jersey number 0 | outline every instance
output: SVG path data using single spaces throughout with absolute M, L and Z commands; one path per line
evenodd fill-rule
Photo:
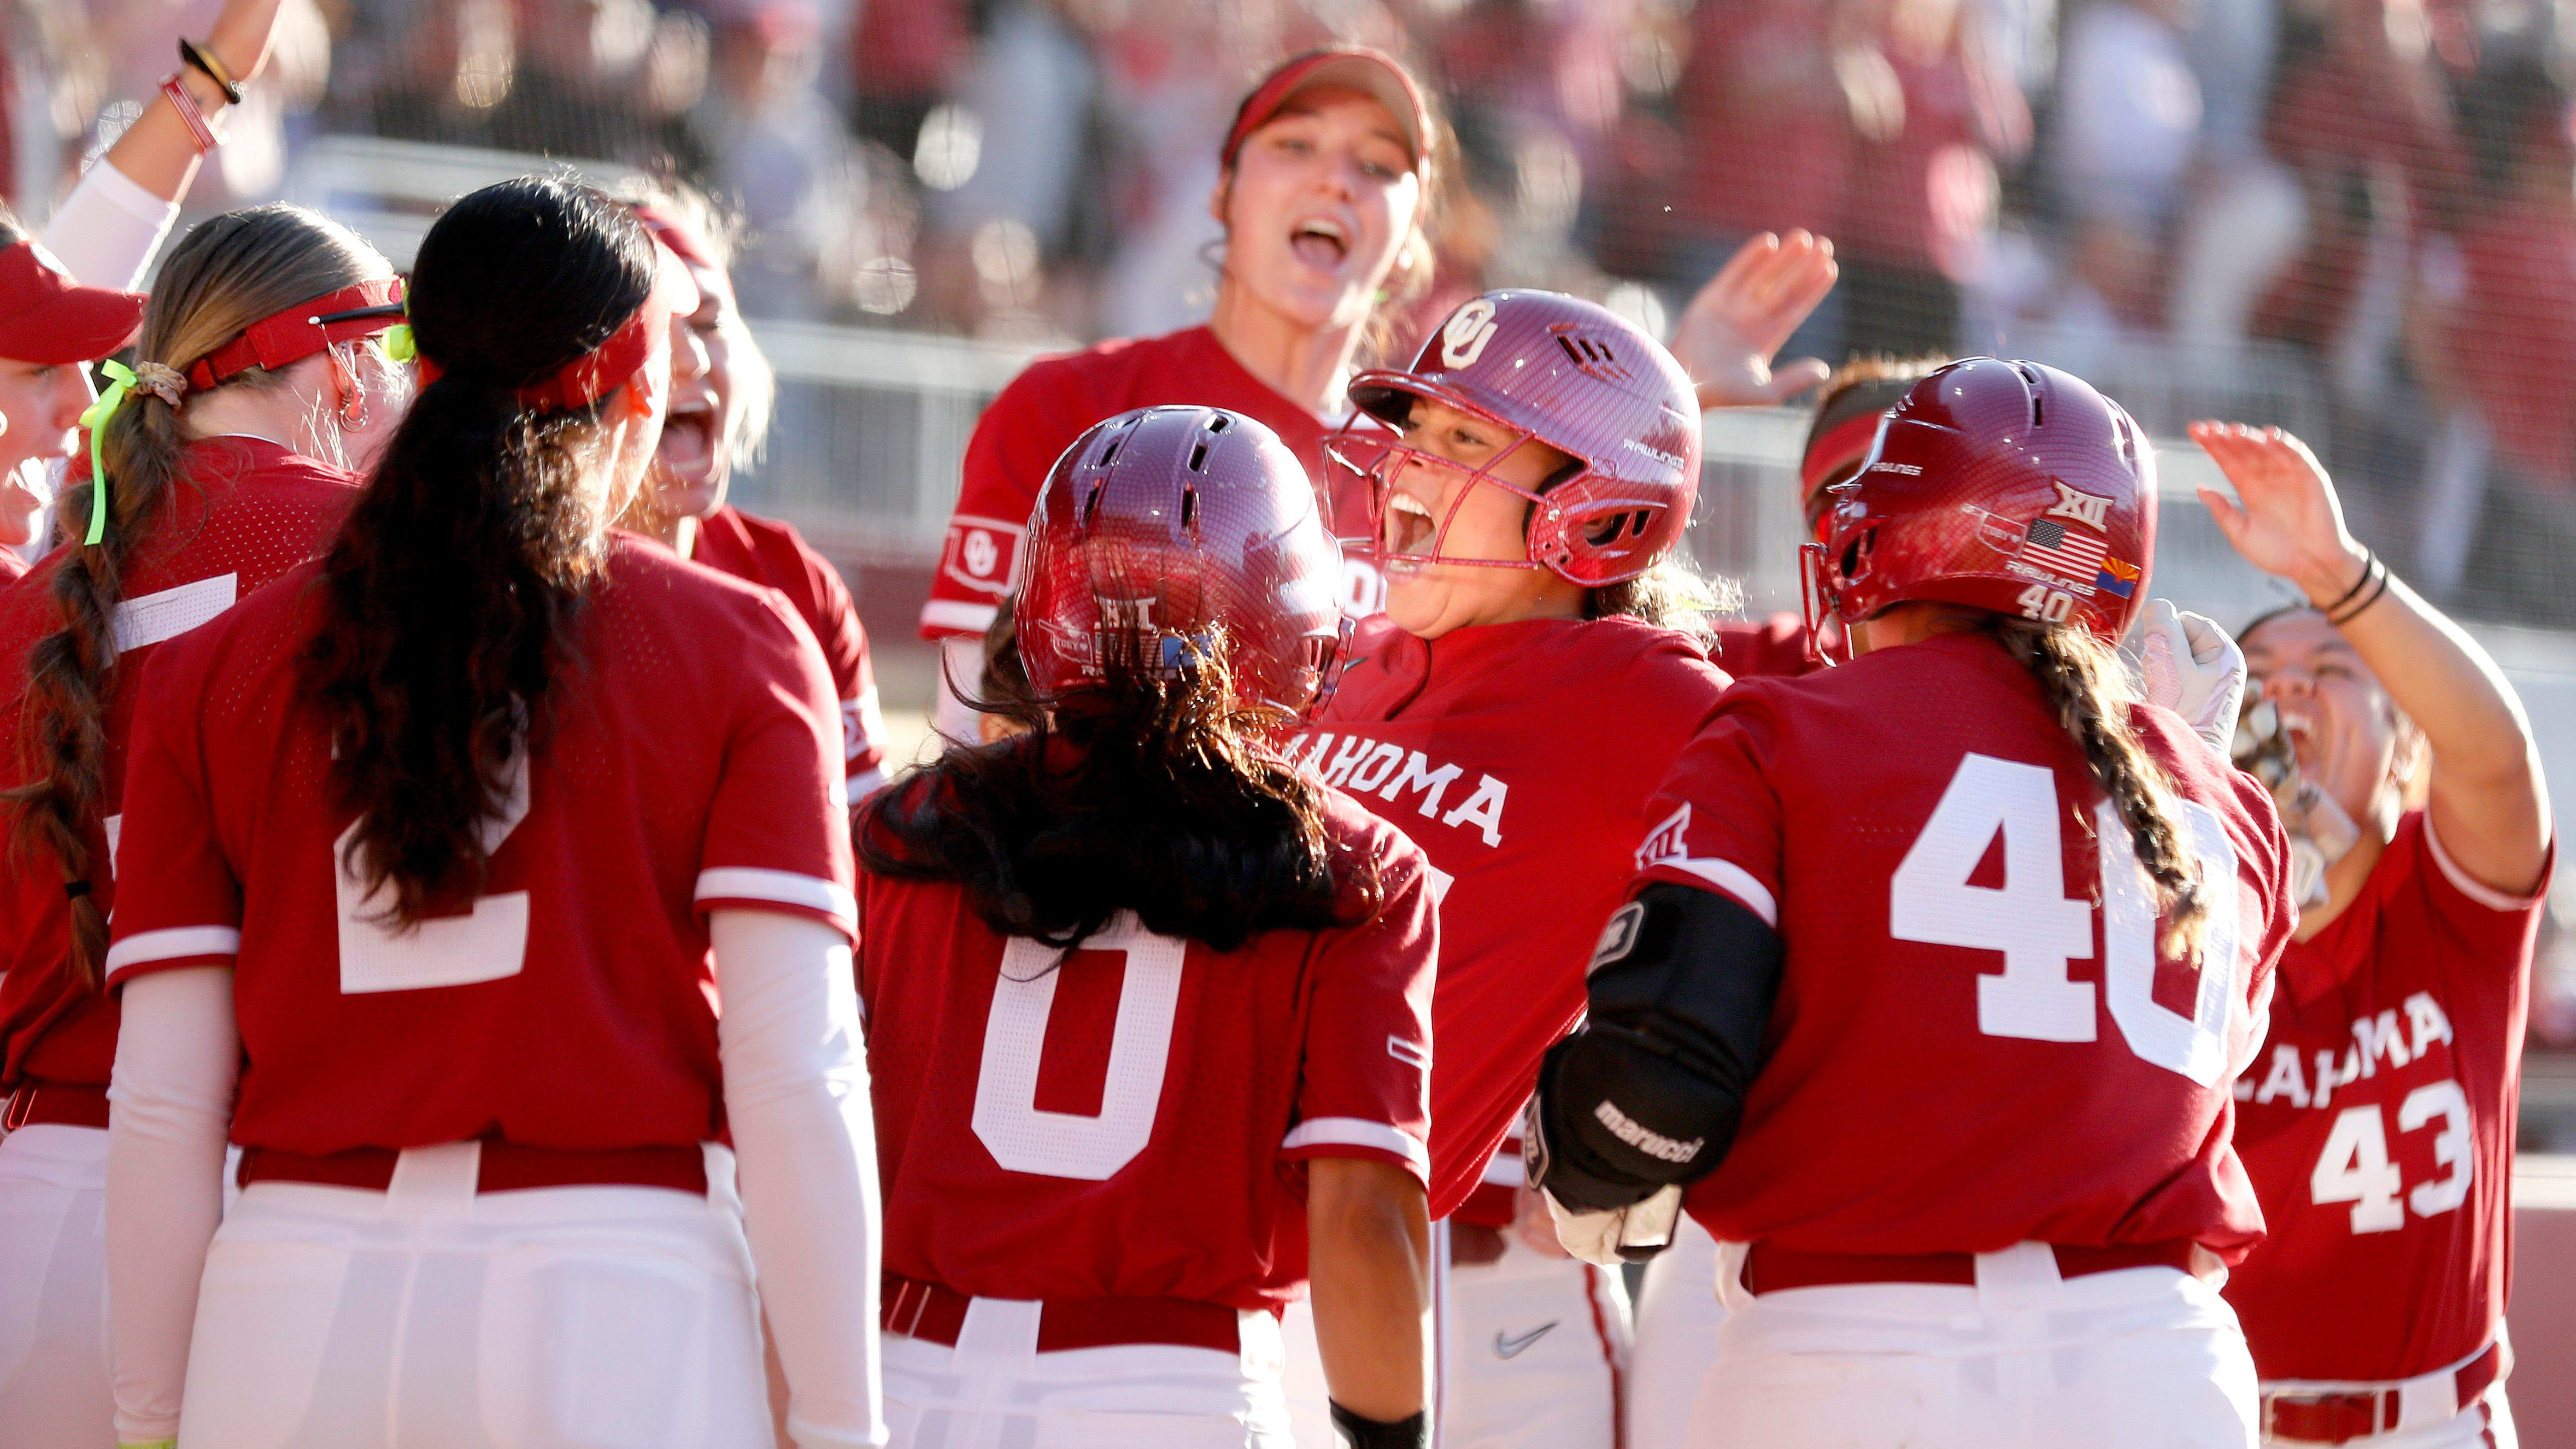
M 1185 942 L 1147 932 L 1131 913 L 1121 912 L 1106 930 L 1082 942 L 1081 951 L 1123 953 L 1124 968 L 1099 1113 L 1087 1116 L 1039 1109 L 1035 1104 L 1040 1065 L 1061 970 L 1058 949 L 1018 936 L 1007 941 L 986 1028 L 972 1119 L 973 1130 L 1001 1167 L 1018 1172 L 1091 1181 L 1107 1180 L 1147 1146 L 1162 1095 L 1186 952 Z
M 1988 1036 L 2087 1043 L 2097 1038 L 2096 985 L 2071 979 L 2070 963 L 2096 956 L 2093 904 L 2064 896 L 2062 810 L 2052 770 L 1972 753 L 1966 756 L 1891 881 L 1890 932 L 1897 939 L 1999 952 L 2004 968 L 1976 979 L 1979 1030 Z M 2127 830 L 2106 800 L 2094 815 L 2100 870 L 2100 952 L 2110 1014 L 2131 1051 L 2141 1059 L 2210 1088 L 2236 1066 L 2226 1057 L 2231 1015 L 2238 1007 L 2234 850 L 2215 811 L 2182 801 L 2192 851 L 2216 901 L 2203 946 L 2193 1013 L 2187 1017 L 2154 1000 L 2158 909 L 2150 880 L 2125 843 Z M 2002 836 L 2003 882 L 1995 887 L 1970 883 L 1998 832 Z

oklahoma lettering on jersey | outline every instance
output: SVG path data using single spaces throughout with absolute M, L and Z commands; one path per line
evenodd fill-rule
M 1046 477 L 1060 456 L 1090 425 L 1127 410 L 1150 405 L 1203 405 L 1244 413 L 1271 428 L 1305 465 L 1310 480 L 1332 480 L 1330 526 L 1342 536 L 1364 536 L 1370 531 L 1367 485 L 1348 469 L 1327 469 L 1323 449 L 1329 426 L 1246 371 L 1205 326 L 1145 339 L 1113 339 L 1086 350 L 1034 361 L 987 406 L 968 443 L 960 493 L 920 625 L 923 638 L 983 633 L 1012 582 L 1026 526 Z M 1382 605 L 1383 585 L 1373 565 L 1346 556 L 1344 609 L 1355 616 L 1372 614 Z
M 2232 1262 L 2261 1236 L 2262 1220 L 2229 1140 L 2232 1080 L 2260 1040 L 2260 1012 L 2290 926 L 2286 840 L 2267 794 L 2215 756 L 2171 712 L 2140 706 L 2132 715 L 2148 753 L 2174 777 L 2213 907 L 2200 968 L 2160 958 L 2155 897 L 2118 821 L 2027 671 L 1987 637 L 1960 634 L 1874 652 L 1832 671 L 1739 682 L 1666 784 L 1639 878 L 1722 892 L 1775 927 L 1788 950 L 1766 1051 L 1729 1157 L 1688 1195 L 1688 1210 L 1721 1241 L 1767 1241 L 1803 1251 L 1891 1255 L 1994 1251 L 2023 1240 L 2078 1246 L 2194 1240 Z
M 831 563 L 813 550 L 790 524 L 746 514 L 727 504 L 700 524 L 691 561 L 784 593 L 820 643 L 839 695 L 849 793 L 855 802 L 885 784 L 884 753 L 887 735 L 870 660 L 868 641 L 847 586 Z
M 2548 883 L 2519 898 L 2482 886 L 2451 863 L 2423 812 L 2407 815 L 2353 904 L 2309 941 L 2293 943 L 2283 958 L 2264 1047 L 2236 1083 L 2238 1149 L 2260 1197 L 2269 1236 L 2226 1285 L 2264 1379 L 2369 1381 L 2404 1379 L 2450 1366 L 2484 1348 L 2504 1318 L 2511 1258 L 2510 1186 L 2532 945 Z
M 356 477 L 261 439 L 231 436 L 193 442 L 185 456 L 186 479 L 170 491 L 167 508 L 133 548 L 122 577 L 123 598 L 112 625 L 121 652 L 107 708 L 101 819 L 89 828 L 91 896 L 104 913 L 117 904 L 110 857 L 119 828 L 128 738 L 139 681 L 163 642 L 222 613 L 240 598 L 321 551 L 358 494 Z M 116 996 L 71 979 L 68 966 L 70 917 L 62 877 L 49 855 L 0 879 L 0 1091 L 30 1079 L 66 1085 L 106 1085 L 113 1062 L 119 1015 Z M 27 685 L 30 650 L 62 625 L 49 591 L 66 555 L 58 552 L 0 597 L 0 700 L 20 700 Z M 27 780 L 19 711 L 0 712 L 0 782 L 13 787 Z
M 1654 789 L 1674 757 L 1708 719 L 1728 681 L 1686 636 L 1623 618 L 1589 621 L 1539 620 L 1458 629 L 1426 643 L 1380 617 L 1362 626 L 1357 655 L 1321 715 L 1289 748 L 1303 770 L 1362 799 L 1424 848 L 1441 902 L 1442 956 L 1434 1005 L 1432 1148 L 1435 1199 L 1472 1189 L 1534 1088 L 1540 1056 L 1584 1011 L 1583 968 L 1597 933 L 1626 888 Z M 1499 1227 L 1510 1213 L 1489 1198 L 1461 1216 Z
M 482 893 L 462 910 L 397 934 L 380 923 L 386 902 L 340 864 L 357 819 L 336 801 L 324 718 L 297 689 L 297 660 L 318 627 L 314 565 L 296 569 L 153 659 L 138 704 L 108 969 L 111 987 L 153 970 L 230 964 L 244 1059 L 233 1141 L 309 1154 L 428 1145 L 495 1134 L 522 1145 L 587 1150 L 700 1143 L 723 1128 L 707 913 L 736 908 L 803 914 L 851 931 L 854 909 L 837 703 L 817 644 L 783 599 L 625 535 L 611 535 L 606 570 L 574 628 L 573 655 L 530 754 L 518 756 L 507 810 L 484 829 L 491 860 Z
M 1343 795 L 1327 793 L 1327 833 L 1339 860 L 1375 865 L 1383 898 L 1374 914 L 1342 930 L 1269 932 L 1231 953 L 1147 932 L 1129 913 L 1070 953 L 990 931 L 957 885 L 862 877 L 859 985 L 867 1012 L 889 1271 L 980 1296 L 1014 1299 L 1164 1297 L 1275 1311 L 1302 1292 L 1306 1268 L 1301 1162 L 1314 1157 L 1365 1157 L 1425 1175 L 1430 1005 L 1438 929 L 1420 851 Z

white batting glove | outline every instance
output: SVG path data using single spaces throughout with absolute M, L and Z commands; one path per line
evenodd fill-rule
M 2142 628 L 2141 665 L 2146 701 L 2174 710 L 2223 759 L 2228 759 L 2248 674 L 2242 650 L 2220 625 L 2202 615 L 2179 612 L 2169 600 L 2158 598 L 2148 603 Z
M 1579 1259 L 1609 1268 L 1652 1257 L 1670 1244 L 1682 1204 L 1683 1191 L 1679 1186 L 1667 1186 L 1640 1202 L 1618 1210 L 1578 1211 L 1565 1208 L 1552 1193 L 1542 1192 L 1562 1247 Z

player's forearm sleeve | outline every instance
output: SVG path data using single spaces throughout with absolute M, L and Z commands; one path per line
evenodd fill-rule
M 200 967 L 144 975 L 126 987 L 112 1082 L 106 1229 L 114 1427 L 120 1443 L 169 1440 L 176 1435 L 200 1283 L 209 1246 L 221 1219 L 224 1160 L 239 1062 L 230 968 Z
M 873 1123 L 851 951 L 840 931 L 811 919 L 755 911 L 721 910 L 710 917 L 722 1010 L 718 1030 L 725 1102 L 737 1158 L 739 1188 L 760 1294 L 789 1386 L 788 1436 L 802 1449 L 884 1444 L 877 1334 L 879 1212 Z
M 179 202 L 158 197 L 103 158 L 87 170 L 44 229 L 43 243 L 83 284 L 120 290 L 139 290 L 150 271 L 152 261 L 179 212 Z

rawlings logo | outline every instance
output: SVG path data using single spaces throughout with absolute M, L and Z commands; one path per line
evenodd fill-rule
M 1476 298 L 1463 305 L 1448 320 L 1442 330 L 1442 361 L 1448 367 L 1454 369 L 1470 366 L 1479 358 L 1497 330 L 1494 304 L 1486 298 Z
M 1587 975 L 1623 958 L 1634 948 L 1644 913 L 1643 903 L 1630 902 L 1613 915 L 1598 941 L 1587 971 Z

